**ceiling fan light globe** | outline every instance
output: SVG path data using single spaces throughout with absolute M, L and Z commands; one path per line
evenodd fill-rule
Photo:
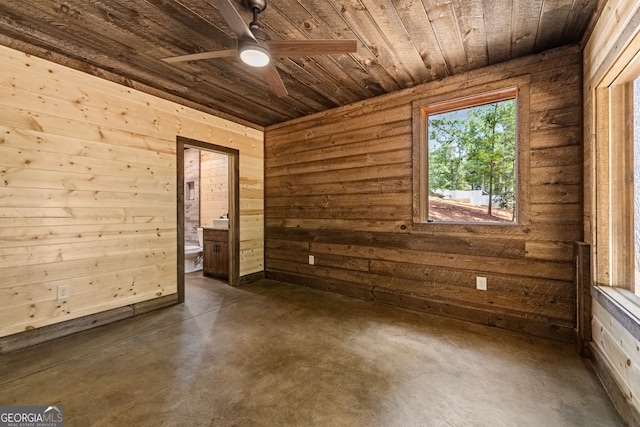
M 244 46 L 240 48 L 240 57 L 243 62 L 248 65 L 254 67 L 263 67 L 269 64 L 271 59 L 269 52 L 265 49 L 259 46 Z

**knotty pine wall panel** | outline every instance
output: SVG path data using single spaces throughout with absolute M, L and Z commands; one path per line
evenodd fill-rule
M 582 214 L 581 53 L 577 45 L 475 71 L 270 127 L 265 130 L 266 270 L 268 277 L 444 315 L 565 340 L 572 340 L 575 317 L 573 242 L 582 238 Z M 520 76 L 529 81 L 530 97 L 527 133 L 530 147 L 524 155 L 528 168 L 523 175 L 527 182 L 527 220 L 517 226 L 432 224 L 426 231 L 412 229 L 412 101 L 476 87 L 481 94 L 486 85 Z M 488 291 L 475 290 L 475 276 L 488 277 Z M 314 265 L 309 265 L 309 255 L 315 255 Z
M 181 136 L 237 149 L 240 153 L 240 275 L 263 271 L 263 132 L 161 99 L 0 46 L 0 337 L 176 293 L 177 256 L 176 137 Z M 57 286 L 69 287 L 70 298 L 57 300 Z

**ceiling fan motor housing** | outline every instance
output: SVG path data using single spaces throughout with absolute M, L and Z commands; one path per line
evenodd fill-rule
M 255 23 L 251 23 L 250 26 L 250 31 L 259 42 L 262 41 L 266 41 L 270 40 L 270 38 L 268 34 L 262 30 L 262 29 L 259 25 Z
M 263 11 L 267 6 L 267 4 L 266 0 L 242 0 L 243 6 L 251 11 L 257 10 L 257 14 Z

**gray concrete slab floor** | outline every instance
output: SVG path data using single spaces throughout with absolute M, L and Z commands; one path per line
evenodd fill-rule
M 236 288 L 191 272 L 187 277 L 185 303 L 0 356 L 0 405 L 63 405 L 67 426 L 519 426 L 619 426 L 624 425 L 588 363 L 576 354 L 573 346 L 539 338 L 267 280 Z

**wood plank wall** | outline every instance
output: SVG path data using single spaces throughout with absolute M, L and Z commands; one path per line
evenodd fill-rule
M 607 183 L 597 182 L 599 165 L 606 165 L 609 161 L 605 150 L 598 150 L 596 138 L 597 124 L 597 99 L 595 90 L 606 75 L 617 75 L 620 71 L 616 62 L 626 48 L 634 43 L 638 47 L 631 50 L 630 55 L 640 51 L 640 2 L 625 0 L 607 0 L 592 32 L 586 42 L 584 50 L 584 181 L 584 228 L 585 240 L 592 246 L 592 266 L 594 285 L 608 286 L 612 285 L 609 272 L 609 234 L 608 219 L 598 222 L 597 214 L 608 211 Z M 640 342 L 635 335 L 628 332 L 610 311 L 594 300 L 592 312 L 593 339 L 591 348 L 598 367 L 607 371 L 604 375 L 600 372 L 604 385 L 618 387 L 617 392 L 607 388 L 621 414 L 630 425 L 636 425 L 640 419 Z M 608 384 L 606 377 L 612 378 L 613 384 Z
M 266 253 L 266 273 L 268 277 L 356 296 L 567 341 L 573 339 L 575 319 L 574 267 L 572 242 L 582 240 L 582 210 L 581 49 L 576 45 L 456 76 L 271 127 L 265 129 Z M 453 99 L 461 89 L 477 88 L 478 94 L 494 83 L 523 76 L 530 80 L 530 108 L 528 118 L 529 149 L 523 157 L 531 168 L 525 172 L 528 183 L 528 223 L 510 227 L 478 225 L 456 226 L 436 224 L 427 232 L 412 229 L 412 100 L 450 94 Z M 475 290 L 475 276 L 487 276 L 488 292 Z M 315 265 L 309 265 L 308 255 L 315 255 Z
M 4 47 L 0 46 L 0 210 L 0 337 L 30 329 L 176 293 L 177 249 L 176 186 L 176 135 L 238 149 L 240 153 L 240 226 L 241 246 L 240 275 L 263 271 L 263 132 L 200 112 Z M 58 286 L 68 286 L 70 293 L 69 299 L 56 301 Z
M 229 166 L 228 155 L 203 150 L 200 154 L 201 160 L 201 195 L 200 224 L 203 226 L 212 226 L 212 220 L 229 213 Z

